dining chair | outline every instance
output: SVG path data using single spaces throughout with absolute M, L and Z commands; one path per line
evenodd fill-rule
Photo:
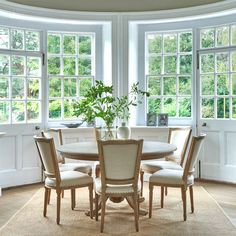
M 138 211 L 139 207 L 139 203 L 140 187 L 138 184 L 138 178 L 139 174 L 141 157 L 143 144 L 143 140 L 113 140 L 107 141 L 97 140 L 98 147 L 99 159 L 101 171 L 101 178 L 96 178 L 95 183 L 95 204 L 96 220 L 98 220 L 98 198 L 100 195 L 101 201 L 101 226 L 100 231 L 103 232 L 104 226 L 105 212 L 106 202 L 109 197 L 131 197 L 133 201 L 134 214 L 135 218 L 135 223 L 136 231 L 139 232 L 139 225 L 138 223 L 139 215 Z
M 183 204 L 183 217 L 185 222 L 187 218 L 186 207 L 187 209 L 186 196 L 186 191 L 189 186 L 190 197 L 191 209 L 192 214 L 194 211 L 193 190 L 194 180 L 194 168 L 198 158 L 204 140 L 207 134 L 202 134 L 196 137 L 192 137 L 189 149 L 187 154 L 186 163 L 184 163 L 184 167 L 182 170 L 168 169 L 163 169 L 158 171 L 151 175 L 149 179 L 149 218 L 151 218 L 152 214 L 153 190 L 154 186 L 161 186 L 161 209 L 164 205 L 164 187 L 172 187 L 181 188 L 181 192 Z
M 61 156 L 59 152 L 57 152 L 57 155 L 58 163 L 60 163 L 59 166 L 60 171 L 64 171 L 71 170 L 78 171 L 84 173 L 85 173 L 91 176 L 92 174 L 92 168 L 89 164 L 81 162 L 75 162 L 67 163 L 65 162 L 65 158 Z M 50 129 L 46 131 L 42 131 L 42 136 L 48 138 L 52 138 L 54 139 L 54 143 L 56 148 L 61 145 L 63 145 L 62 130 L 60 129 Z
M 61 195 L 61 191 L 69 189 L 71 190 L 71 207 L 73 211 L 76 205 L 75 200 L 75 189 L 77 188 L 88 187 L 89 191 L 90 212 L 90 216 L 92 219 L 93 203 L 93 178 L 90 176 L 81 172 L 71 170 L 65 171 L 60 171 L 57 158 L 54 142 L 53 138 L 50 138 L 34 136 L 34 138 L 39 155 L 41 161 L 44 169 L 45 178 L 44 185 L 45 189 L 44 198 L 44 207 L 43 214 L 46 218 L 49 193 L 49 190 L 55 189 L 57 194 L 57 212 L 56 221 L 58 225 L 60 222 L 60 217 Z
M 92 174 L 92 168 L 89 164 L 81 162 L 71 162 L 66 163 L 65 160 L 65 158 L 61 156 L 59 152 L 56 149 L 57 158 L 59 165 L 59 170 L 62 171 L 66 171 L 70 170 L 77 171 L 84 173 L 85 173 L 91 176 Z M 60 129 L 50 129 L 46 131 L 41 131 L 42 136 L 48 138 L 53 138 L 54 142 L 54 144 L 56 148 L 63 144 L 62 130 Z M 49 191 L 48 204 L 50 203 L 50 189 Z M 64 197 L 64 192 L 62 189 L 62 197 Z
M 177 127 L 175 128 L 169 128 L 168 139 L 168 143 L 175 145 L 177 148 L 175 152 L 171 155 L 165 157 L 165 160 L 157 160 L 145 162 L 141 164 L 140 172 L 141 190 L 141 195 L 143 195 L 143 189 L 144 173 L 152 174 L 159 170 L 164 169 L 174 169 L 181 170 L 184 162 L 184 158 L 186 153 L 189 142 L 191 136 L 192 130 L 190 127 Z M 167 187 L 166 189 L 166 196 L 167 194 Z

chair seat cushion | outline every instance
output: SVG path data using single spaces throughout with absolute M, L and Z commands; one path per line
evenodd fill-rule
M 127 194 L 132 193 L 134 192 L 132 187 L 129 183 L 129 185 L 108 185 L 106 189 L 106 193 L 109 194 Z M 101 180 L 100 178 L 96 178 L 95 181 L 95 189 L 96 193 L 101 194 L 102 190 Z M 141 190 L 141 185 L 142 184 L 138 183 L 138 194 Z
M 182 179 L 183 175 L 183 170 L 164 169 L 162 170 L 160 170 L 151 175 L 149 179 L 149 183 L 151 183 L 163 185 L 169 185 L 167 184 L 174 185 L 181 185 L 185 184 L 184 180 Z M 193 175 L 189 175 L 187 179 L 187 185 L 192 185 L 194 182 L 194 177 Z
M 60 187 L 66 187 L 64 188 L 71 187 L 87 185 L 91 183 L 93 183 L 93 178 L 90 176 L 86 174 L 76 171 L 62 171 L 64 172 L 60 172 L 61 180 Z M 56 187 L 56 179 L 47 177 L 45 180 L 45 185 L 52 187 Z
M 168 169 L 183 170 L 183 168 L 178 164 L 174 162 L 170 161 L 149 161 L 151 162 L 142 163 L 141 168 L 142 171 L 150 173 L 155 173 L 157 171 L 164 169 Z
M 77 171 L 88 174 L 92 172 L 92 168 L 91 165 L 84 163 L 67 163 L 59 165 L 59 168 L 60 172 L 69 171 Z

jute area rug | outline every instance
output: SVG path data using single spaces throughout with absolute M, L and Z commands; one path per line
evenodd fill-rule
M 108 201 L 106 211 L 104 233 L 102 235 L 163 235 L 179 235 L 183 236 L 192 235 L 204 236 L 213 235 L 236 235 L 236 230 L 229 220 L 215 201 L 201 186 L 194 186 L 195 212 L 191 215 L 190 210 L 189 198 L 188 200 L 187 221 L 183 221 L 182 203 L 181 198 L 180 189 L 168 188 L 168 194 L 165 198 L 164 208 L 160 209 L 160 190 L 158 187 L 154 188 L 154 194 L 153 215 L 151 219 L 146 216 L 141 216 L 139 222 L 140 229 L 138 234 L 135 231 L 134 218 L 132 209 L 128 205 L 126 201 L 119 204 Z M 14 215 L 7 224 L 0 229 L 0 236 L 11 235 L 17 236 L 28 235 L 51 235 L 65 235 L 69 236 L 76 235 L 100 235 L 100 217 L 98 223 L 85 215 L 85 211 L 89 208 L 87 188 L 76 190 L 76 208 L 73 212 L 70 207 L 70 192 L 66 191 L 61 206 L 61 225 L 56 225 L 56 196 L 54 190 L 51 198 L 51 202 L 48 206 L 47 217 L 43 217 L 43 199 L 44 189 L 39 189 L 31 199 L 27 202 L 25 206 Z M 146 200 L 141 204 L 140 208 L 148 209 L 148 187 L 145 185 L 145 196 Z

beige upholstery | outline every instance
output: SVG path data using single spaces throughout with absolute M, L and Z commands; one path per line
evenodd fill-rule
M 149 191 L 150 189 L 149 196 L 149 217 L 151 218 L 152 212 L 153 186 L 161 186 L 161 207 L 163 207 L 163 199 L 164 201 L 163 195 L 164 187 L 177 187 L 181 188 L 182 197 L 183 203 L 183 212 L 184 220 L 188 219 L 187 218 L 186 211 L 186 191 L 189 186 L 190 191 L 191 209 L 194 213 L 193 196 L 193 189 L 192 187 L 194 183 L 194 167 L 197 161 L 204 139 L 206 135 L 203 134 L 197 137 L 193 137 L 188 151 L 185 165 L 183 170 L 166 169 L 160 170 L 156 172 L 150 177 L 149 182 Z
M 46 176 L 45 183 L 44 210 L 43 214 L 46 216 L 47 210 L 48 201 L 50 194 L 50 189 L 55 189 L 57 193 L 57 217 L 56 221 L 58 225 L 60 222 L 60 210 L 61 194 L 62 190 L 70 189 L 72 198 L 71 203 L 71 207 L 73 211 L 75 204 L 75 188 L 85 187 L 89 187 L 90 210 L 91 214 L 90 215 L 92 219 L 93 201 L 93 178 L 86 174 L 75 171 L 68 171 L 60 172 L 59 169 L 57 157 L 53 138 L 49 138 L 41 137 L 34 136 L 34 138 L 38 151 L 44 170 L 45 178 Z
M 166 169 L 170 169 L 181 170 L 183 169 L 182 166 L 181 166 L 175 162 L 169 161 L 148 161 L 150 162 L 143 163 L 142 165 L 142 169 L 145 173 L 145 171 L 154 173 L 155 172 L 159 170 Z
M 57 158 L 59 163 L 60 163 L 59 167 L 60 171 L 66 171 L 71 170 L 78 171 L 91 175 L 92 173 L 92 168 L 89 164 L 81 162 L 65 163 L 65 159 L 58 153 L 57 154 Z M 53 138 L 54 140 L 55 146 L 56 148 L 61 145 L 63 144 L 62 133 L 61 129 L 50 129 L 46 131 L 42 131 L 42 136 L 46 137 L 47 138 Z
M 96 209 L 96 221 L 98 218 L 98 197 L 100 194 L 102 203 L 101 222 L 101 232 L 103 232 L 104 225 L 105 209 L 106 201 L 108 197 L 131 197 L 133 201 L 133 204 L 135 216 L 135 221 L 136 231 L 138 231 L 138 211 L 140 187 L 138 185 L 138 178 L 140 167 L 141 156 L 142 152 L 143 140 L 116 140 L 104 141 L 98 140 L 98 147 L 99 159 L 101 171 L 101 178 L 97 178 L 95 182 Z
M 167 160 L 163 161 L 158 161 L 160 160 L 153 161 L 149 161 L 141 164 L 140 176 L 141 184 L 141 195 L 143 192 L 143 177 L 144 173 L 147 173 L 152 174 L 155 172 L 165 168 L 170 169 L 182 169 L 183 163 L 184 163 L 184 159 L 187 149 L 189 141 L 191 136 L 191 132 L 192 132 L 191 128 L 181 127 L 177 127 L 179 128 L 169 128 L 168 143 L 170 143 L 176 146 L 177 150 L 171 155 L 166 157 L 165 159 Z

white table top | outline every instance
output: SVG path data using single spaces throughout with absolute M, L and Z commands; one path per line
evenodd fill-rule
M 98 154 L 97 143 L 95 142 L 77 142 L 79 143 L 75 143 L 65 144 L 57 148 L 61 155 L 68 158 L 82 160 L 98 161 Z M 142 160 L 146 160 L 162 158 L 171 154 L 176 150 L 176 146 L 167 143 L 152 141 L 144 141 L 143 148 Z

